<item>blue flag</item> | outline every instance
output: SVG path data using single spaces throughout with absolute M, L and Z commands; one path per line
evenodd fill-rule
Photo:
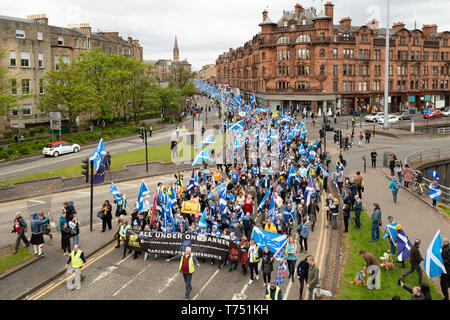
M 198 179 L 197 175 L 195 175 L 195 170 L 193 169 L 191 178 L 190 179 L 186 188 L 189 192 L 191 194 L 193 194 L 195 185 L 195 180 Z
M 402 261 L 409 257 L 410 257 L 410 253 L 411 245 L 412 245 L 407 236 L 402 229 L 398 231 L 397 236 L 398 257 L 398 261 Z
M 270 194 L 272 189 L 272 185 L 266 193 L 261 202 L 258 206 L 258 209 L 261 210 L 263 209 L 264 205 Z
M 397 229 L 395 228 L 398 224 L 395 220 L 392 224 L 388 224 L 385 229 L 384 234 L 384 238 L 389 238 L 391 239 L 394 244 L 397 236 Z
M 90 160 L 94 160 L 94 166 L 95 170 L 98 170 L 102 162 L 102 158 L 106 155 L 106 151 L 104 146 L 103 139 L 101 139 L 98 144 L 96 148 L 89 159 Z
M 107 170 L 109 169 L 109 164 L 106 156 L 104 156 L 100 166 L 94 175 L 93 180 L 93 184 L 99 184 L 104 183 L 104 179 L 106 171 Z
M 296 172 L 292 164 L 288 174 L 287 187 L 289 188 L 291 180 L 296 178 Z
M 275 233 L 269 232 L 257 227 L 254 227 L 252 233 L 251 237 L 260 248 L 263 249 L 268 246 L 270 251 L 275 254 L 280 252 L 280 249 L 286 244 L 287 240 L 287 236 Z
M 432 200 L 440 200 L 441 194 L 441 189 L 439 185 L 435 186 L 430 185 L 429 188 L 429 195 Z
M 204 230 L 205 232 L 206 227 L 207 229 L 206 217 L 207 213 L 206 211 L 206 207 L 199 221 L 199 226 L 203 232 Z
M 254 105 L 258 104 L 257 103 L 256 98 L 254 93 L 252 91 L 251 96 L 251 103 Z
M 429 278 L 433 278 L 442 274 L 447 274 L 448 272 L 445 267 L 442 256 L 442 241 L 439 229 L 429 246 L 425 255 L 424 266 L 425 271 Z
M 269 206 L 268 214 L 268 218 L 270 218 L 276 227 L 277 224 L 276 221 L 277 211 L 275 203 L 274 196 L 272 195 Z
M 205 149 L 201 151 L 194 160 L 192 164 L 192 166 L 194 166 L 204 161 L 211 161 L 212 159 L 211 155 L 210 154 L 210 150 L 206 149 Z
M 435 170 L 432 172 L 433 171 L 429 171 L 427 172 L 431 175 L 430 176 L 437 180 L 438 179 L 440 178 L 440 174 Z
M 308 206 L 310 203 L 311 196 L 313 191 L 313 183 L 312 176 L 310 176 L 309 179 L 308 184 L 305 190 L 304 197 L 305 200 L 306 198 L 305 204 Z
M 112 193 L 114 198 L 118 201 L 122 199 L 123 196 L 120 193 L 112 181 L 110 187 L 110 192 Z
M 243 130 L 244 126 L 244 120 L 240 120 L 242 121 L 238 121 L 229 125 L 228 128 L 230 130 L 239 130 L 239 129 Z
M 142 181 L 139 192 L 137 201 L 137 205 L 136 207 L 138 211 L 138 212 L 143 210 L 144 200 L 144 196 L 148 195 L 149 194 L 149 190 L 145 184 L 145 183 L 146 182 Z

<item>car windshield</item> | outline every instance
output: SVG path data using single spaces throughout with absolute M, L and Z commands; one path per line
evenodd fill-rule
M 60 145 L 50 144 L 50 143 L 46 145 L 46 148 L 53 148 L 58 146 Z

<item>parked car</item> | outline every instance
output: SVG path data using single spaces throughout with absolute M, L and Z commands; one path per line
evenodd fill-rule
M 399 117 L 400 120 L 411 120 L 413 118 L 411 114 L 407 111 L 405 112 L 403 112 Z
M 388 118 L 388 123 L 391 124 L 399 124 L 400 119 L 399 116 L 393 115 L 389 115 Z M 380 124 L 384 124 L 384 117 L 382 117 L 376 121 Z
M 379 118 L 384 116 L 384 112 L 378 112 L 377 114 L 373 115 L 369 115 L 365 117 L 365 121 L 368 122 L 377 122 Z
M 442 116 L 446 117 L 450 116 L 450 109 L 448 109 L 444 111 L 442 115 Z
M 443 112 L 439 110 L 434 110 L 433 112 L 428 114 L 424 114 L 424 117 L 425 119 L 429 118 L 427 119 L 439 118 L 443 116 Z
M 56 142 L 52 142 L 47 144 L 43 149 L 42 153 L 46 156 L 50 156 L 57 157 L 62 154 L 71 153 L 76 153 L 80 151 L 80 145 L 63 141 L 58 141 Z

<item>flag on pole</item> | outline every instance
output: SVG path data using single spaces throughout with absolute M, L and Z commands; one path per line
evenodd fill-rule
M 292 164 L 288 174 L 287 187 L 289 188 L 291 180 L 296 177 L 296 172 Z
M 195 185 L 195 170 L 193 169 L 191 178 L 190 179 L 186 188 L 189 192 L 191 194 L 193 194 Z
M 142 181 L 140 189 L 138 196 L 137 202 L 137 206 L 136 207 L 138 211 L 142 211 L 144 203 L 144 197 L 149 194 L 149 190 L 146 185 L 144 181 Z
M 300 138 L 305 138 L 306 136 L 306 126 L 303 126 L 302 129 L 300 136 Z
M 441 189 L 439 185 L 435 186 L 431 185 L 429 187 L 429 195 L 432 200 L 440 200 L 441 194 Z
M 109 165 L 107 157 L 105 156 L 102 161 L 101 164 L 94 175 L 93 180 L 93 184 L 99 184 L 104 183 L 105 174 L 108 169 L 109 169 Z
M 225 187 L 219 194 L 219 208 L 220 212 L 224 212 L 226 208 L 227 202 L 227 190 Z
M 110 191 L 113 195 L 113 196 L 117 201 L 121 200 L 123 196 L 120 193 L 116 187 L 113 182 L 111 182 L 110 187 Z
M 206 217 L 207 213 L 206 211 L 206 207 L 199 221 L 199 226 L 203 232 L 204 230 L 205 232 L 206 227 L 207 229 Z
M 397 234 L 397 238 L 398 256 L 398 261 L 402 261 L 409 257 L 410 257 L 410 253 L 411 245 L 412 245 L 407 236 L 402 229 L 400 229 Z
M 313 183 L 312 176 L 310 176 L 309 179 L 308 184 L 305 190 L 304 197 L 304 199 L 306 199 L 305 203 L 307 207 L 310 203 L 310 201 L 313 190 Z
M 205 161 L 206 160 L 211 161 L 212 159 L 211 155 L 210 154 L 210 150 L 206 149 L 205 149 L 201 151 L 194 160 L 192 164 L 192 166 L 194 166 L 201 162 Z
M 103 139 L 101 139 L 98 144 L 96 148 L 89 159 L 90 160 L 94 160 L 94 166 L 95 170 L 98 170 L 102 162 L 102 158 L 106 155 L 106 151 L 104 146 Z
M 259 202 L 258 209 L 262 211 L 263 208 L 265 203 L 269 196 L 271 192 L 272 188 L 272 185 L 266 193 L 261 202 L 260 204 Z
M 440 233 L 440 230 L 438 230 L 432 241 L 429 246 L 425 255 L 424 266 L 425 271 L 429 278 L 433 278 L 442 274 L 447 274 L 447 271 L 444 265 L 442 254 L 442 241 Z
M 277 209 L 275 203 L 274 196 L 272 195 L 269 206 L 268 214 L 268 218 L 270 218 L 276 227 L 277 223 L 276 224 L 277 216 Z
M 432 173 L 432 171 L 428 171 L 428 172 L 430 175 L 432 177 L 437 180 L 438 179 L 440 179 L 440 175 L 435 169 Z
M 216 142 L 213 136 L 211 135 L 210 135 L 204 139 L 201 143 L 201 145 L 207 145 L 214 144 Z
M 228 128 L 230 130 L 239 130 L 239 129 L 243 130 L 244 126 L 244 120 L 240 120 L 242 121 L 238 121 L 229 125 Z
M 256 98 L 254 93 L 252 91 L 251 96 L 251 103 L 254 105 L 258 104 L 257 103 Z
M 398 224 L 395 220 L 392 224 L 388 224 L 385 229 L 384 234 L 384 238 L 389 238 L 391 239 L 394 244 L 397 237 L 397 229 L 395 228 Z
M 262 249 L 268 246 L 270 251 L 275 254 L 279 252 L 287 242 L 287 236 L 279 234 L 266 231 L 258 227 L 254 227 L 252 232 L 251 239 L 255 240 L 255 243 Z

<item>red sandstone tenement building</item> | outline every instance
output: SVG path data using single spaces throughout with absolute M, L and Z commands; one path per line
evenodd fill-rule
M 329 112 L 340 111 L 345 114 L 354 109 L 358 111 L 362 108 L 371 112 L 382 108 L 384 92 L 385 58 L 385 28 L 380 28 L 376 20 L 370 21 L 367 25 L 353 26 L 349 17 L 341 19 L 338 25 L 334 25 L 333 6 L 332 2 L 327 2 L 319 15 L 314 8 L 304 9 L 300 4 L 296 4 L 294 12 L 285 11 L 277 23 L 272 22 L 266 9 L 263 13 L 263 22 L 259 24 L 262 30 L 243 46 L 220 55 L 216 61 L 217 83 L 241 89 L 241 94 L 247 98 L 250 92 L 254 92 L 259 102 L 268 106 L 273 110 L 279 107 L 290 107 L 311 110 L 317 113 L 319 109 Z M 423 25 L 422 29 L 407 30 L 403 22 L 398 22 L 390 29 L 389 106 L 390 112 L 397 112 L 412 106 L 422 109 L 429 106 L 450 105 L 449 81 L 450 77 L 450 48 L 449 44 L 450 32 L 446 31 L 437 33 L 437 25 Z

